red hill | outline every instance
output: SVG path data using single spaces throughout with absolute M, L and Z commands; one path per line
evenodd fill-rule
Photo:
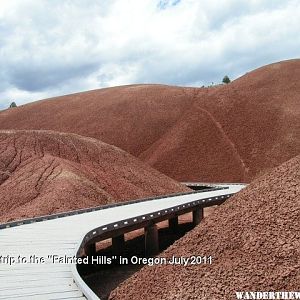
M 78 134 L 95 138 L 117 146 L 140 158 L 172 178 L 179 180 L 218 181 L 250 181 L 258 175 L 265 172 L 300 153 L 300 107 L 299 103 L 300 85 L 300 60 L 292 60 L 269 65 L 251 72 L 229 84 L 210 88 L 185 88 L 155 85 L 137 85 L 103 89 L 40 101 L 0 112 L 0 129 L 47 129 Z
M 122 150 L 94 139 L 83 137 L 77 135 L 43 131 L 12 131 L 0 131 L 0 203 L 1 209 L 0 222 L 4 222 L 17 219 L 49 214 L 94 206 L 126 200 L 190 190 L 141 162 Z

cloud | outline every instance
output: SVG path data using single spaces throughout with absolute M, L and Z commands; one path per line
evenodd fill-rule
M 0 0 L 0 108 L 6 107 L 13 100 L 19 103 L 24 103 L 42 98 L 109 86 L 136 83 L 160 83 L 182 85 L 199 85 L 219 82 L 226 73 L 233 79 L 254 68 L 276 61 L 299 56 L 300 40 L 298 30 L 300 23 L 300 1 L 236 0 L 213 0 L 209 1 L 189 0 L 133 0 L 89 1 L 77 0 Z

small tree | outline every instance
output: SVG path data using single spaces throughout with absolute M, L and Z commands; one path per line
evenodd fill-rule
M 226 84 L 230 83 L 232 81 L 230 79 L 226 74 L 223 78 L 222 82 Z
M 14 102 L 12 102 L 9 107 L 10 108 L 18 107 L 17 106 L 15 102 Z

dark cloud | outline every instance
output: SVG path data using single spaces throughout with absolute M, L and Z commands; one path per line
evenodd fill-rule
M 49 62 L 49 66 L 43 66 L 43 68 L 36 66 L 32 66 L 29 64 L 25 66 L 17 67 L 12 66 L 8 76 L 10 80 L 9 81 L 12 85 L 21 90 L 32 92 L 39 91 L 43 91 L 47 89 L 55 87 L 59 87 L 67 81 L 71 81 L 77 78 L 85 77 L 86 76 L 98 69 L 99 66 L 96 63 L 92 64 L 64 66 L 57 65 L 51 66 L 51 62 Z

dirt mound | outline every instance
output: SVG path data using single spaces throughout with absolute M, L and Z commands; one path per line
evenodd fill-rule
M 230 141 L 234 145 L 242 160 L 246 170 L 246 182 L 294 157 L 300 153 L 300 82 L 296 79 L 300 77 L 300 60 L 292 60 L 265 66 L 249 73 L 228 85 L 212 91 L 207 97 L 203 97 L 200 102 L 201 108 L 205 109 L 211 113 L 219 123 Z
M 167 130 L 174 125 L 187 106 L 191 103 L 192 99 L 186 96 L 182 88 L 159 85 L 134 85 L 130 86 L 115 87 L 97 90 L 64 96 L 36 102 L 21 106 L 15 109 L 10 109 L 0 112 L 0 129 L 39 129 L 51 130 L 74 133 L 98 139 L 109 144 L 115 145 L 132 154 L 137 156 L 144 151 L 162 135 Z
M 188 180 L 193 181 L 197 181 L 201 179 L 208 182 L 243 182 L 246 176 L 246 171 L 244 165 L 235 148 L 228 139 L 220 125 L 208 111 L 194 105 L 182 117 L 172 128 L 146 151 L 138 157 L 144 161 L 167 174 L 182 181 L 186 180 L 186 174 L 188 174 Z
M 298 291 L 300 279 L 300 158 L 299 155 L 254 182 L 239 194 L 234 196 L 221 206 L 198 226 L 160 255 L 164 257 L 189 257 L 193 255 L 212 255 L 213 261 L 211 265 L 175 266 L 167 265 L 146 267 L 123 283 L 111 295 L 110 300 L 125 299 L 181 299 L 237 299 L 235 291 Z
M 173 128 L 140 156 L 145 161 L 165 174 L 179 180 L 197 180 L 210 181 L 212 177 L 216 181 L 240 181 L 249 182 L 263 173 L 297 155 L 300 151 L 300 83 L 297 79 L 300 75 L 300 60 L 292 60 L 266 66 L 251 72 L 229 84 L 203 90 L 199 89 L 197 94 L 194 89 L 193 103 Z M 226 151 L 230 150 L 231 154 L 226 156 L 222 151 L 222 147 Z M 169 166 L 176 162 L 176 169 Z M 217 128 L 220 135 L 214 135 Z M 192 168 L 189 161 L 193 162 Z M 214 154 L 211 149 L 215 149 Z
M 0 222 L 23 218 L 49 214 L 126 200 L 190 190 L 139 161 L 122 150 L 94 139 L 82 137 L 78 135 L 44 131 L 12 131 L 0 131 L 0 204 L 2 208 L 0 214 Z
M 249 73 L 229 84 L 210 88 L 185 88 L 157 85 L 137 85 L 103 89 L 45 100 L 0 112 L 0 129 L 48 129 L 65 132 L 70 132 L 95 138 L 117 146 L 133 154 L 165 174 L 177 180 L 184 181 L 194 180 L 203 181 L 250 181 L 257 176 L 293 157 L 300 152 L 300 108 L 299 104 L 300 84 L 300 60 L 292 60 L 266 66 Z

